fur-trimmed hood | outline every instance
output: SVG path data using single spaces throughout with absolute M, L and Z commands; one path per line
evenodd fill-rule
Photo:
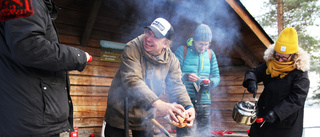
M 294 60 L 293 58 L 294 64 L 294 68 L 295 68 L 304 72 L 309 70 L 310 68 L 310 57 L 308 53 L 306 51 L 299 47 L 299 51 L 298 52 L 294 54 Z M 274 59 L 274 50 L 275 52 L 274 47 L 276 45 L 272 44 L 274 45 L 270 45 L 270 46 L 264 53 L 264 57 L 263 57 L 266 62 L 270 60 Z

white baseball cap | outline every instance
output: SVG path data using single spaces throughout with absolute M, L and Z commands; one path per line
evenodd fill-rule
M 163 18 L 158 18 L 154 20 L 151 24 L 152 25 L 145 27 L 148 28 L 154 33 L 155 37 L 159 39 L 162 38 L 166 37 L 167 38 L 170 40 L 174 39 L 173 38 L 174 32 L 173 28 L 169 22 Z

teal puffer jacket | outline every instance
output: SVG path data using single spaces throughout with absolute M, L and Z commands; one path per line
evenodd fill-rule
M 209 49 L 208 49 L 202 53 L 200 53 L 196 50 L 194 45 L 193 44 L 193 39 L 191 38 L 187 40 L 187 52 L 185 57 L 184 53 L 184 46 L 180 46 L 175 52 L 176 57 L 179 59 L 180 65 L 182 72 L 182 80 L 186 87 L 189 95 L 192 101 L 194 101 L 195 95 L 196 90 L 193 84 L 193 82 L 188 81 L 187 76 L 187 74 L 192 73 L 196 74 L 201 79 L 195 82 L 199 86 L 201 81 L 204 79 L 209 79 L 210 81 L 210 89 L 214 88 L 218 85 L 220 81 L 220 77 L 218 65 L 216 57 L 213 51 Z M 211 97 L 209 89 L 208 91 L 203 91 L 201 96 L 201 100 L 199 104 L 211 104 Z M 208 52 L 212 52 L 211 56 L 212 54 L 211 62 L 210 60 Z

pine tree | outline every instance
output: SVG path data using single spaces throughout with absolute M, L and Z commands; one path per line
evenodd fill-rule
M 312 26 L 316 26 L 315 21 L 317 19 L 320 17 L 320 11 L 319 0 L 270 0 L 264 3 L 264 8 L 266 8 L 266 13 L 256 18 L 260 25 L 264 28 L 277 28 L 277 34 L 269 34 L 272 39 L 276 40 L 282 29 L 288 27 L 292 27 L 296 29 L 298 33 L 299 46 L 308 52 L 311 56 L 311 72 L 316 72 L 319 76 L 320 72 L 320 58 L 319 54 L 320 48 L 320 42 L 319 37 L 313 36 L 307 33 L 307 28 Z M 316 94 L 312 98 L 316 100 L 319 105 L 320 103 L 320 84 L 319 82 L 316 89 L 308 92 L 313 92 Z

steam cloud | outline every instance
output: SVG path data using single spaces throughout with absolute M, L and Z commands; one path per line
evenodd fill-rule
M 114 1 L 118 8 L 122 10 L 118 11 L 123 13 L 121 18 L 128 20 L 134 21 L 133 24 L 137 24 L 136 28 L 130 33 L 132 37 L 128 39 L 128 37 L 124 36 L 124 40 L 128 41 L 139 35 L 143 32 L 144 27 L 149 25 L 154 19 L 158 17 L 162 17 L 168 20 L 173 26 L 176 34 L 173 46 L 174 51 L 178 46 L 183 45 L 188 38 L 192 37 L 194 31 L 198 25 L 203 23 L 208 25 L 211 29 L 213 34 L 213 45 L 224 50 L 231 50 L 231 46 L 236 38 L 240 39 L 239 28 L 239 24 L 237 21 L 237 16 L 229 5 L 225 0 L 131 0 L 124 1 Z
M 184 44 L 187 39 L 193 36 L 193 32 L 199 24 L 207 24 L 211 28 L 213 35 L 213 45 L 218 49 L 225 50 L 232 50 L 232 46 L 237 39 L 241 39 L 240 32 L 239 34 L 240 27 L 237 16 L 233 10 L 225 0 L 126 0 L 125 2 L 121 0 L 116 0 L 111 2 L 115 7 L 119 9 L 119 12 L 123 13 L 121 17 L 117 17 L 127 20 L 132 21 L 132 24 L 126 24 L 135 28 L 132 32 L 128 32 L 133 37 L 129 38 L 127 36 L 123 36 L 123 41 L 126 42 L 130 40 L 143 33 L 144 27 L 149 25 L 154 19 L 158 17 L 162 17 L 168 20 L 173 26 L 176 34 L 175 39 L 173 45 L 173 50 Z M 215 114 L 210 114 L 214 117 L 222 116 Z M 125 25 L 119 28 L 123 30 L 118 31 L 122 31 L 125 29 Z M 217 114 L 217 111 L 213 112 Z

